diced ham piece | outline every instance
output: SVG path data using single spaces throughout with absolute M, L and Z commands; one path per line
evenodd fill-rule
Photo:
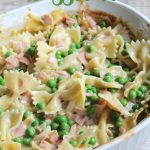
M 51 144 L 48 142 L 44 140 L 42 140 L 39 145 L 39 146 L 45 150 L 53 150 L 54 149 L 52 144 Z
M 12 133 L 14 137 L 17 137 L 24 136 L 27 128 L 27 126 L 22 123 L 15 129 L 14 130 Z
M 59 137 L 58 133 L 55 131 L 53 132 L 52 132 L 47 136 L 42 139 L 39 145 L 40 147 L 45 149 L 46 150 L 55 150 L 57 145 L 58 145 Z
M 84 52 L 80 52 L 78 58 L 79 61 L 84 65 L 86 65 L 88 63 L 85 56 L 85 52 L 83 51 Z
M 84 111 L 82 108 L 76 108 L 75 112 L 77 112 L 75 114 L 71 114 L 70 116 L 73 120 L 74 118 L 74 121 L 78 124 L 82 126 L 88 124 L 88 120 L 89 121 L 87 116 L 86 115 L 85 109 Z
M 127 131 L 126 130 L 124 127 L 120 127 L 119 130 L 120 133 L 123 134 Z
M 53 68 L 57 66 L 57 59 L 56 59 L 54 54 L 52 53 L 50 54 L 49 55 L 49 62 L 50 64 Z
M 54 132 L 50 134 L 49 139 L 51 143 L 55 143 L 59 140 L 59 136 L 57 132 Z
M 45 80 L 49 79 L 49 75 L 45 72 L 40 72 L 38 77 L 39 77 L 40 80 Z
M 69 17 L 65 16 L 64 18 L 65 22 L 66 25 L 71 26 L 74 22 L 75 24 L 75 20 Z
M 135 104 L 129 101 L 126 107 L 125 107 L 127 111 L 130 111 L 132 107 L 132 106 Z
M 108 136 L 111 137 L 113 136 L 113 134 L 111 130 L 109 129 L 106 130 Z
M 21 51 L 26 52 L 30 46 L 30 43 L 25 42 L 21 41 L 16 41 L 18 42 L 13 42 L 13 47 L 14 51 L 21 52 Z
M 15 56 L 10 56 L 12 57 L 8 57 L 6 60 L 6 68 L 9 69 L 13 69 L 19 66 L 19 61 L 17 57 Z
M 45 117 L 47 119 L 53 120 L 57 115 L 58 114 L 46 114 Z
M 25 105 L 25 106 L 29 106 L 32 102 L 32 96 L 30 92 L 27 92 L 25 93 L 21 95 L 20 94 L 21 103 Z
M 19 62 L 23 63 L 24 64 L 29 65 L 30 63 L 30 62 L 26 57 L 19 55 L 18 58 Z
M 45 124 L 41 124 L 41 125 L 36 128 L 36 129 L 39 133 L 43 131 L 46 127 L 45 128 Z
M 91 28 L 96 29 L 97 26 L 95 21 L 91 16 L 87 16 L 86 19 L 89 24 Z
M 54 23 L 54 21 L 51 15 L 47 14 L 42 17 L 45 24 L 49 25 L 53 25 Z

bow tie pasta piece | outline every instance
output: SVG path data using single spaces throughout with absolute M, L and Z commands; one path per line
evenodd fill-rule
M 45 130 L 35 137 L 32 142 L 32 148 L 35 149 L 43 149 L 41 150 L 48 149 L 55 149 L 56 145 L 57 147 L 57 142 L 53 143 L 53 137 L 55 136 L 57 139 L 58 133 L 55 131 L 51 131 L 50 127 L 48 126 Z
M 142 40 L 141 42 L 139 41 L 133 42 L 132 40 L 131 44 L 127 44 L 127 47 L 130 58 L 134 61 L 133 62 L 137 64 L 137 68 L 142 69 L 146 69 L 146 70 L 150 68 L 150 41 L 148 40 L 149 41 Z
M 74 133 L 70 133 L 70 134 L 65 136 L 64 139 L 64 141 L 59 145 L 58 150 L 60 150 L 62 148 L 65 150 L 65 148 L 68 148 L 68 145 L 70 149 L 74 150 L 76 149 L 77 150 L 88 150 L 88 148 L 87 148 L 89 143 L 92 142 L 89 140 L 93 139 L 95 140 L 91 141 L 95 143 L 91 143 L 94 145 L 95 148 L 98 144 L 97 143 L 98 139 L 97 141 L 97 126 L 81 126 L 83 127 L 78 126 L 74 126 L 75 130 L 74 128 Z M 74 148 L 71 144 L 70 145 L 71 141 L 76 141 L 77 143 L 77 144 L 76 148 Z
M 10 43 L 11 41 L 13 51 L 19 53 L 23 53 L 27 51 L 31 44 L 31 41 L 34 41 L 34 38 L 32 34 L 28 32 L 24 32 L 22 33 L 14 36 L 10 39 Z
M 22 148 L 21 149 L 21 144 L 19 143 L 14 142 L 10 141 L 1 141 L 0 144 L 1 149 L 7 150 L 11 149 L 9 150 L 21 150 Z
M 81 34 L 80 26 L 79 26 L 75 28 L 68 28 L 67 31 L 72 41 L 72 42 L 76 43 L 80 42 Z
M 0 132 L 1 130 L 0 139 L 3 140 L 11 140 L 12 136 L 11 134 L 12 134 L 13 129 L 14 129 L 21 123 L 24 111 L 18 108 L 14 108 L 14 109 L 9 110 L 5 112 L 4 113 L 2 117 L 0 119 Z
M 100 42 L 103 46 L 105 49 L 104 51 L 106 55 L 106 57 L 111 58 L 116 58 L 118 49 L 117 40 L 117 39 L 114 33 L 112 32 L 111 27 L 106 28 L 102 29 L 102 31 L 97 35 L 97 39 L 98 38 Z
M 116 96 L 117 95 L 111 94 L 111 93 L 107 91 L 103 91 L 103 93 L 99 93 L 99 96 L 106 101 L 109 108 L 119 112 L 123 115 L 126 116 L 130 116 L 130 114 L 126 108 L 122 106 L 122 105 L 119 100 Z
M 104 59 L 106 57 L 105 48 L 102 42 L 101 43 L 101 39 L 98 37 L 97 37 L 94 39 L 90 42 L 89 41 L 89 45 L 92 45 L 94 49 L 95 50 L 91 52 L 93 53 L 89 53 L 88 51 L 88 47 L 86 46 L 85 45 L 84 49 L 87 49 L 86 55 L 86 59 L 90 60 L 95 57 L 102 57 L 103 55 Z
M 57 68 L 60 70 L 69 69 L 67 68 L 73 67 L 80 71 L 84 68 L 83 67 L 79 61 L 78 58 L 78 52 L 76 52 L 72 54 L 67 56 L 67 57 L 64 58 L 64 64 L 61 65 Z
M 121 24 L 117 24 L 112 30 L 113 31 L 115 35 L 119 35 L 125 40 L 129 42 L 131 41 L 131 37 L 129 32 L 127 28 Z
M 19 106 L 18 99 L 18 94 L 14 94 L 12 95 L 5 95 L 1 97 L 0 98 L 0 104 L 1 108 L 3 108 L 5 110 L 9 108 L 11 106 L 9 105 L 14 105 Z
M 44 102 L 44 104 L 48 104 L 48 103 L 51 99 L 53 95 L 48 93 L 47 91 L 32 91 L 31 93 L 33 101 L 34 106 L 35 105 L 39 102 Z
M 88 63 L 86 66 L 86 68 L 92 71 L 94 68 L 100 68 L 105 65 L 104 63 L 106 58 L 105 55 L 100 55 L 102 56 L 92 58 Z
M 71 39 L 69 35 L 65 29 L 62 25 L 59 25 L 58 27 L 57 25 L 51 36 L 49 41 L 49 45 L 51 46 L 62 47 L 66 49 L 68 49 L 71 43 Z
M 38 57 L 36 58 L 35 67 L 34 66 L 35 73 L 36 75 L 40 73 L 43 70 L 49 70 L 55 68 L 53 67 L 57 67 L 57 61 L 55 57 L 55 52 L 54 52 L 52 47 L 49 46 L 49 45 L 42 41 L 38 42 L 37 43 L 37 47 L 38 55 L 37 53 Z
M 100 118 L 100 120 L 98 124 L 98 129 L 97 133 L 98 139 L 100 144 L 104 144 L 108 142 L 108 136 L 106 131 L 107 129 L 107 122 L 109 114 L 109 110 L 107 109 L 105 109 Z
M 85 80 L 86 79 L 82 78 L 73 77 L 61 83 L 58 90 L 54 95 L 54 96 L 46 107 L 45 110 L 46 113 L 48 114 L 52 114 L 57 112 L 61 110 L 62 108 L 61 100 L 62 101 L 68 102 L 65 112 L 68 113 L 74 110 L 75 107 L 79 107 L 84 108 L 85 96 L 85 90 L 84 92 L 85 84 Z
M 144 80 L 145 75 L 145 71 L 140 71 L 142 72 L 139 72 L 133 82 L 129 82 L 125 87 L 124 95 L 127 97 L 128 97 L 128 94 L 130 90 L 134 89 L 138 89 L 142 84 Z
M 120 83 L 114 82 L 110 82 L 112 83 L 106 82 L 104 82 L 103 79 L 92 76 L 86 76 L 86 80 L 85 83 L 99 88 L 119 88 L 119 89 L 123 86 L 119 84 Z
M 4 71 L 4 78 L 6 82 L 6 87 L 11 91 L 14 93 L 19 94 L 21 94 L 28 91 L 36 90 L 45 89 L 45 86 L 40 84 L 42 83 L 33 76 L 34 75 L 29 75 L 28 72 L 24 73 L 25 72 L 11 71 Z
M 37 33 L 35 32 L 46 30 L 46 26 L 47 27 L 45 23 L 44 25 L 44 21 L 39 17 L 35 16 L 30 13 L 29 13 L 27 17 L 26 16 L 26 21 L 25 28 L 26 30 L 32 33 Z

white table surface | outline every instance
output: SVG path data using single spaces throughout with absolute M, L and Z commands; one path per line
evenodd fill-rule
M 22 6 L 35 2 L 35 0 L 0 0 L 0 14 L 5 12 L 16 8 Z M 141 12 L 145 15 L 150 19 L 150 0 L 120 0 L 120 1 L 125 3 L 135 8 Z M 142 150 L 150 150 L 150 135 L 149 137 L 145 142 L 144 144 L 143 142 L 143 149 L 139 149 Z

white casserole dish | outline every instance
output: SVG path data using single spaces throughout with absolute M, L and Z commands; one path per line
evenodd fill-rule
M 109 1 L 107 2 L 103 2 L 99 0 L 90 0 L 89 3 L 92 10 L 101 10 L 109 13 L 116 16 L 121 17 L 126 20 L 134 27 L 138 29 L 138 31 L 142 31 L 145 36 L 150 39 L 150 20 L 149 20 L 144 16 L 133 8 L 120 2 L 113 2 Z M 148 117 L 141 122 L 134 128 L 125 134 L 117 138 L 112 142 L 108 144 L 106 144 L 96 149 L 99 150 L 140 150 L 143 143 L 150 133 L 150 117 Z M 24 18 L 26 14 L 27 14 L 29 10 L 32 10 L 32 13 L 39 16 L 49 12 L 55 9 L 56 9 L 57 6 L 53 5 L 50 1 L 51 0 L 46 0 L 41 2 L 40 2 L 29 5 L 12 11 L 7 13 L 0 16 L 0 25 L 2 25 L 5 30 L 7 30 L 14 27 L 20 27 L 24 22 Z M 62 5 L 61 7 L 65 10 L 76 10 L 78 6 L 78 2 L 74 2 L 74 4 L 70 6 L 68 6 Z M 150 150 L 150 146 L 149 148 L 146 150 Z

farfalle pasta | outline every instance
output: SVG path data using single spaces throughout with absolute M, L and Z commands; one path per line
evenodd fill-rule
M 150 54 L 150 40 L 145 40 L 139 41 L 135 36 L 134 40 L 129 29 L 120 21 L 112 23 L 108 16 L 104 18 L 96 12 L 96 18 L 94 18 L 94 12 L 88 12 L 84 10 L 78 13 L 70 12 L 65 12 L 59 8 L 48 14 L 38 17 L 31 13 L 26 18 L 26 22 L 23 28 L 8 35 L 0 35 L 0 129 L 0 149 L 11 150 L 37 149 L 38 150 L 91 150 L 111 141 L 117 137 L 124 134 L 139 123 L 139 121 L 144 119 L 143 114 L 148 114 L 149 100 L 150 96 L 149 92 L 150 84 Z

